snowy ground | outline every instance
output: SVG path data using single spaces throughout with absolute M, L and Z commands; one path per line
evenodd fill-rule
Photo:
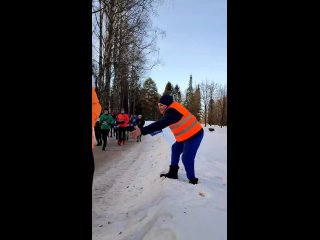
M 93 223 L 92 230 L 93 240 L 215 240 L 227 240 L 227 127 L 212 126 L 216 131 L 210 132 L 206 127 L 204 136 L 195 160 L 195 172 L 200 184 L 194 185 L 189 183 L 181 160 L 178 174 L 179 180 L 160 178 L 160 173 L 167 172 L 170 164 L 171 145 L 175 142 L 173 136 L 168 127 L 162 131 L 164 132 L 154 136 L 142 136 L 142 142 L 137 143 L 134 139 L 130 139 L 124 146 L 117 146 L 115 138 L 109 138 L 106 151 L 102 151 L 100 147 L 95 147 L 94 152 L 96 165 L 92 195 L 93 207 L 92 211 Z

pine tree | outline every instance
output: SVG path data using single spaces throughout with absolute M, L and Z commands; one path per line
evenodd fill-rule
M 200 90 L 200 86 L 198 85 L 193 95 L 191 107 L 191 109 L 190 109 L 192 114 L 196 117 L 198 121 L 200 121 L 201 111 L 201 99 Z
M 179 87 L 177 83 L 173 90 L 173 100 L 180 103 L 182 102 L 181 92 Z
M 171 95 L 172 97 L 173 91 L 173 87 L 170 81 L 166 84 L 166 85 L 165 89 L 163 93 L 163 95 Z
M 186 91 L 186 95 L 185 102 L 184 104 L 187 109 L 190 110 L 191 108 L 193 96 L 194 92 L 193 93 L 192 80 L 192 75 L 190 75 L 189 85 Z
M 214 118 L 214 100 L 211 98 L 209 102 L 208 111 L 208 123 L 210 126 L 214 124 L 215 123 Z
M 156 84 L 151 78 L 148 78 L 144 83 L 141 92 L 141 96 L 140 100 L 141 104 L 142 114 L 146 120 L 156 120 L 159 118 L 159 114 L 158 105 L 159 96 Z

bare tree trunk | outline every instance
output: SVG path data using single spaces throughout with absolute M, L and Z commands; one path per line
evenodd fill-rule
M 218 124 L 220 127 L 225 126 L 226 118 L 226 105 L 227 95 L 227 91 L 225 86 L 219 86 L 218 93 L 218 98 L 219 98 L 217 102 L 218 112 L 217 110 L 218 118 Z
M 207 106 L 205 103 L 204 109 L 205 107 L 205 112 L 204 117 L 205 115 L 204 119 L 205 125 L 206 128 L 207 120 Z
M 111 80 L 112 54 L 112 46 L 114 35 L 114 31 L 115 11 L 115 2 L 114 0 L 110 0 L 109 3 L 108 8 L 106 8 L 104 12 L 106 13 L 108 23 L 107 28 L 107 35 L 105 51 L 104 55 L 105 63 L 104 61 L 105 77 L 105 86 L 103 90 L 105 99 L 104 100 L 105 106 L 110 109 L 110 84 Z
M 116 0 L 100 0 L 93 5 L 98 5 L 93 13 L 99 13 L 99 32 L 95 32 L 99 37 L 99 45 L 98 68 L 99 74 L 97 74 L 99 83 L 97 83 L 98 89 L 97 93 L 102 106 L 108 108 L 113 111 L 119 111 L 122 106 L 131 113 L 135 111 L 138 92 L 137 85 L 139 78 L 146 69 L 146 66 L 153 66 L 146 57 L 150 54 L 159 50 L 155 48 L 157 36 L 162 33 L 157 30 L 153 31 L 150 21 L 150 13 L 154 10 L 153 5 L 157 0 L 128 0 L 124 1 Z
M 98 63 L 99 67 L 98 84 L 99 88 L 97 88 L 97 95 L 101 102 L 102 99 L 101 92 L 102 89 L 101 86 L 103 86 L 103 53 L 102 55 L 103 49 L 103 35 L 102 31 L 103 27 L 103 11 L 100 11 L 99 14 L 99 61 Z M 99 5 L 101 10 L 104 6 L 102 0 L 99 0 Z

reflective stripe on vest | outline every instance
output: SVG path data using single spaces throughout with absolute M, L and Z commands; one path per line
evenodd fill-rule
M 185 107 L 180 104 L 176 102 L 174 102 L 168 107 L 170 108 L 174 108 L 184 116 L 177 122 L 169 126 L 171 130 L 175 137 L 176 141 L 180 142 L 185 140 L 191 137 L 200 131 L 202 128 L 201 124 L 197 121 L 196 117 L 189 112 Z

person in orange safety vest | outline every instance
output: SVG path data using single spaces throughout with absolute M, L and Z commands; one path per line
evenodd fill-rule
M 97 120 L 98 119 L 102 109 L 100 104 L 95 90 L 95 85 L 93 77 L 92 80 L 92 151 L 94 147 L 94 136 L 93 131 L 94 133 L 94 127 Z M 91 169 L 92 177 L 92 182 L 93 184 L 93 179 L 95 166 L 94 161 L 93 150 L 92 153 L 91 165 L 92 171 Z
M 198 184 L 198 178 L 195 177 L 194 164 L 197 151 L 203 138 L 204 132 L 201 124 L 197 121 L 196 117 L 192 114 L 180 103 L 174 101 L 171 95 L 163 95 L 160 99 L 158 105 L 160 112 L 163 116 L 160 120 L 141 128 L 136 127 L 135 131 L 131 132 L 131 136 L 135 138 L 140 135 L 151 134 L 164 128 L 169 126 L 169 127 L 175 138 L 176 142 L 172 145 L 171 162 L 170 168 L 168 173 L 159 175 L 161 177 L 165 177 L 174 179 L 178 179 L 178 173 L 180 156 L 182 153 L 182 160 L 190 184 Z

